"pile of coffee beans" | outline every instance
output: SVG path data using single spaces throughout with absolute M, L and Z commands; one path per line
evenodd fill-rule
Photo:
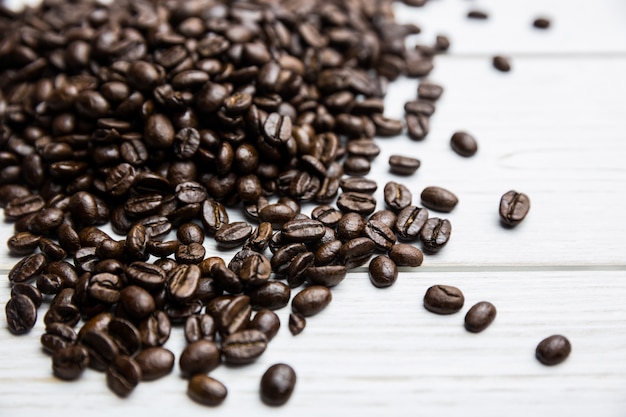
M 404 121 L 384 116 L 386 84 L 401 76 L 424 78 L 433 68 L 434 57 L 449 48 L 449 39 L 439 35 L 434 45 L 407 46 L 407 36 L 420 32 L 418 26 L 395 23 L 391 0 L 335 1 L 179 1 L 115 0 L 107 6 L 91 0 L 70 2 L 45 0 L 39 6 L 16 12 L 0 7 L 0 205 L 16 231 L 7 241 L 11 255 L 22 257 L 10 271 L 11 298 L 5 306 L 9 331 L 23 335 L 35 326 L 41 305 L 47 305 L 41 344 L 51 356 L 53 374 L 62 379 L 77 379 L 87 367 L 105 373 L 108 387 L 119 396 L 128 396 L 140 382 L 167 376 L 177 363 L 188 382 L 188 396 L 201 404 L 218 405 L 227 396 L 227 387 L 207 374 L 222 364 L 248 364 L 261 356 L 281 325 L 275 310 L 291 305 L 289 329 L 294 336 L 304 330 L 307 318 L 321 312 L 332 300 L 331 288 L 341 283 L 350 269 L 368 264 L 372 284 L 386 288 L 396 282 L 399 266 L 419 267 L 425 255 L 412 243 L 420 241 L 425 253 L 439 252 L 450 240 L 451 223 L 413 204 L 411 191 L 402 183 L 390 182 L 384 186 L 384 209 L 377 211 L 376 182 L 365 177 L 379 152 L 374 136 L 398 136 L 406 130 L 413 141 L 425 139 L 442 87 L 422 78 L 414 101 L 406 103 Z M 276 364 L 261 377 L 260 397 L 270 405 L 286 403 L 295 386 L 296 374 L 287 364 Z M 458 203 L 455 195 L 440 187 L 430 187 L 422 192 L 422 203 L 434 211 L 449 212 Z M 520 222 L 528 210 L 528 199 L 517 193 L 503 198 L 500 211 L 508 225 Z M 437 285 L 426 308 L 447 312 L 458 307 L 458 298 L 448 303 L 449 288 Z M 392 173 L 411 176 L 421 164 L 416 158 L 394 156 L 389 162 Z M 178 356 L 164 347 L 174 325 L 183 327 L 187 345 Z M 220 249 L 237 251 L 230 261 L 206 252 L 206 237 L 214 239 Z M 470 315 L 469 326 L 477 330 L 496 313 L 481 308 Z M 461 154 L 473 154 L 471 142 L 464 138 L 455 141 Z M 243 211 L 246 220 L 231 221 L 233 210 Z M 315 205 L 309 216 L 301 211 L 305 202 Z M 109 223 L 114 237 L 101 229 Z

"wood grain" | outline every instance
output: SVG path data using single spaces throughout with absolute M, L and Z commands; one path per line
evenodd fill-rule
M 157 416 L 210 414 L 218 416 L 320 416 L 364 415 L 431 416 L 451 415 L 488 416 L 568 415 L 573 416 L 624 417 L 626 410 L 626 223 L 621 219 L 626 211 L 626 116 L 626 2 L 614 0 L 587 2 L 525 0 L 490 1 L 432 0 L 423 10 L 397 5 L 398 19 L 423 26 L 418 40 L 429 43 L 439 33 L 449 34 L 453 44 L 450 54 L 436 58 L 436 68 L 429 78 L 445 87 L 426 140 L 418 143 L 404 137 L 378 140 L 383 150 L 370 175 L 381 184 L 391 180 L 407 183 L 417 204 L 421 190 L 430 184 L 443 186 L 458 194 L 461 203 L 447 216 L 453 224 L 452 241 L 439 255 L 427 256 L 421 268 L 403 268 L 395 286 L 384 290 L 374 289 L 362 267 L 333 290 L 333 302 L 321 315 L 310 318 L 303 334 L 293 338 L 286 327 L 288 308 L 277 311 L 284 325 L 266 353 L 254 364 L 242 368 L 221 367 L 212 374 L 226 384 L 230 393 L 223 406 L 209 410 L 190 401 L 185 394 L 186 384 L 177 370 L 162 380 L 141 384 L 129 398 L 121 400 L 107 390 L 103 375 L 90 370 L 77 382 L 61 382 L 51 376 L 49 358 L 40 350 L 41 316 L 34 330 L 21 338 L 9 335 L 3 313 L 0 322 L 0 416 L 58 415 L 65 409 L 68 416 L 134 414 Z M 263 371 L 276 361 L 290 363 L 299 375 L 296 390 L 290 402 L 282 408 L 265 407 L 258 398 L 258 384 Z M 460 313 L 444 317 L 428 313 L 422 306 L 423 293 L 432 284 L 451 284 L 463 289 L 467 303 Z M 529 194 L 533 206 L 527 219 L 515 229 L 501 228 L 496 211 L 500 196 L 511 188 Z M 568 336 L 574 348 L 569 359 L 557 367 L 543 367 L 534 358 L 534 349 L 541 339 L 557 332 Z M 499 308 L 496 320 L 484 333 L 471 335 L 462 328 L 463 315 L 476 301 L 489 300 Z M 402 117 L 404 101 L 415 97 L 417 81 L 401 80 L 393 84 L 386 100 L 387 116 Z M 461 158 L 450 150 L 449 139 L 455 130 L 467 130 L 476 136 L 480 149 L 474 158 Z M 416 175 L 405 179 L 388 173 L 387 158 L 396 153 L 415 156 L 423 162 Z M 10 289 L 5 276 L 16 260 L 0 249 L 0 307 L 3 311 Z M 511 55 L 513 70 L 505 75 L 491 68 L 490 57 L 497 52 Z M 181 329 L 176 328 L 166 346 L 178 355 L 185 344 Z M 540 14 L 553 18 L 553 27 L 545 32 L 531 28 L 532 19 Z M 468 21 L 465 15 L 470 8 L 488 10 L 490 17 L 486 22 Z M 234 252 L 219 252 L 212 241 L 206 240 L 207 253 L 229 257 Z M 12 224 L 1 224 L 0 240 L 12 235 Z

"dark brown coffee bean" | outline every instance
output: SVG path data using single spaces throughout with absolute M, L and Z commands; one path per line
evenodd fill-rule
M 8 249 L 10 254 L 14 256 L 23 256 L 32 254 L 38 247 L 40 237 L 29 232 L 20 232 L 12 236 L 11 236 L 7 242 Z
M 108 335 L 105 331 L 99 330 L 90 330 L 82 334 L 79 341 L 86 347 L 89 353 L 89 366 L 96 370 L 104 372 L 112 361 L 119 355 L 119 349 L 113 338 Z
M 245 247 L 260 253 L 264 252 L 268 246 L 270 241 L 273 234 L 271 223 L 267 222 L 261 222 L 257 228 L 253 232 L 246 242 L 244 246 Z
M 325 226 L 331 227 L 335 227 L 337 225 L 343 214 L 338 210 L 330 206 L 326 205 L 321 205 L 316 207 L 312 210 L 311 215 L 312 219 L 316 220 L 320 222 Z
M 52 357 L 52 364 L 53 374 L 58 378 L 65 380 L 76 380 L 89 365 L 89 354 L 86 348 L 80 345 L 68 345 L 57 350 Z
M 132 226 L 126 237 L 125 244 L 125 253 L 128 259 L 135 261 L 145 261 L 148 259 L 149 255 L 146 249 L 146 246 L 150 238 L 148 230 L 142 224 L 138 223 Z
M 157 311 L 139 323 L 139 329 L 141 336 L 143 345 L 151 347 L 154 346 L 162 346 L 169 338 L 171 331 L 171 323 L 166 313 L 162 311 Z
M 304 283 L 306 279 L 306 271 L 315 264 L 315 255 L 311 252 L 303 252 L 296 255 L 291 261 L 286 271 L 287 279 L 289 287 L 292 288 L 298 287 Z
M 37 309 L 41 306 L 43 298 L 41 293 L 38 288 L 32 285 L 24 283 L 15 283 L 11 288 L 11 297 L 18 295 L 24 295 L 31 299 Z
M 182 303 L 191 300 L 196 291 L 201 274 L 200 268 L 196 265 L 192 264 L 181 264 L 168 274 L 168 285 L 167 287 L 170 297 L 174 300 Z
M 407 114 L 422 115 L 428 117 L 433 115 L 436 109 L 434 103 L 430 101 L 424 100 L 415 100 L 411 101 L 405 102 L 404 109 Z
M 255 253 L 245 258 L 239 271 L 238 272 L 239 278 L 243 284 L 249 287 L 263 285 L 267 282 L 270 277 L 272 269 L 270 261 L 262 254 Z
M 449 241 L 451 233 L 451 223 L 446 219 L 435 218 L 429 218 L 424 224 L 420 231 L 420 238 L 424 246 L 424 248 L 427 252 L 434 253 L 443 248 Z
M 166 280 L 166 274 L 164 270 L 157 265 L 144 262 L 133 262 L 125 268 L 125 275 L 131 283 L 139 286 L 145 289 L 150 290 L 161 288 L 164 284 Z
M 28 296 L 20 294 L 16 294 L 7 302 L 5 309 L 7 324 L 10 331 L 15 334 L 24 334 L 34 327 L 37 317 L 37 308 L 32 300 Z
M 343 163 L 343 167 L 345 174 L 350 175 L 357 176 L 361 176 L 366 175 L 370 172 L 371 168 L 371 164 L 369 159 L 363 157 L 355 156 L 349 156 Z
M 215 232 L 215 239 L 219 246 L 223 248 L 233 248 L 241 245 L 251 236 L 253 229 L 247 222 L 234 222 L 223 226 Z
M 252 307 L 251 308 L 250 297 L 247 295 L 239 295 L 231 299 L 226 303 L 220 307 L 218 312 L 212 312 L 213 316 L 216 322 L 217 329 L 223 337 L 224 336 L 237 332 L 246 328 L 250 319 Z
M 464 297 L 461 291 L 456 287 L 445 285 L 435 285 L 428 289 L 424 297 L 423 303 L 425 308 L 430 311 L 437 314 L 452 314 L 458 312 L 463 307 L 464 301 Z
M 396 282 L 398 275 L 398 270 L 394 261 L 388 257 L 383 255 L 380 255 L 373 258 L 368 267 L 370 280 L 375 287 L 379 288 L 383 288 L 391 286 Z
M 107 304 L 116 304 L 120 297 L 120 291 L 123 287 L 123 282 L 119 276 L 111 273 L 98 273 L 100 274 L 93 275 L 89 281 L 88 290 L 89 296 L 97 300 Z
M 490 302 L 483 301 L 472 306 L 465 316 L 464 325 L 467 330 L 473 333 L 483 332 L 493 321 L 496 315 L 496 307 Z
M 474 19 L 485 20 L 488 18 L 488 14 L 486 12 L 479 10 L 470 10 L 467 14 L 467 18 Z
M 36 281 L 36 285 L 39 290 L 42 294 L 49 295 L 53 295 L 59 292 L 63 285 L 62 279 L 58 275 L 50 274 L 42 274 L 37 276 Z
M 501 197 L 499 211 L 501 222 L 506 226 L 511 227 L 515 226 L 525 219 L 530 209 L 530 199 L 526 194 L 517 192 L 513 190 L 506 193 Z
M 259 212 L 259 219 L 264 222 L 268 222 L 271 223 L 272 227 L 277 229 L 281 228 L 284 223 L 294 218 L 296 213 L 292 208 L 287 205 L 286 204 L 275 204 L 270 204 L 262 208 Z
M 333 264 L 338 258 L 343 242 L 339 240 L 333 240 L 322 245 L 316 250 L 315 255 L 315 263 L 318 265 L 322 265 Z
M 292 367 L 286 364 L 279 363 L 271 366 L 266 370 L 261 379 L 260 386 L 260 394 L 262 401 L 266 404 L 274 406 L 279 406 L 285 404 L 291 396 L 295 387 L 296 381 L 296 374 Z
M 408 133 L 409 137 L 414 140 L 422 140 L 428 135 L 430 126 L 428 116 L 423 113 L 407 113 L 406 117 L 406 121 Z
M 415 158 L 399 155 L 392 155 L 389 158 L 390 173 L 391 172 L 397 175 L 401 175 L 406 176 L 414 174 L 420 165 L 420 161 Z
M 206 253 L 206 250 L 202 244 L 194 242 L 187 245 L 179 245 L 175 253 L 175 257 L 176 261 L 180 264 L 198 264 L 203 260 Z
M 348 141 L 346 146 L 346 150 L 350 155 L 367 158 L 367 159 L 372 160 L 376 158 L 380 153 L 380 148 L 373 140 L 369 139 L 359 139 Z
M 244 364 L 251 363 L 264 353 L 267 347 L 267 339 L 265 334 L 255 329 L 250 329 L 237 332 L 230 335 L 225 338 L 222 343 L 222 351 L 225 362 L 231 364 Z
M 252 308 L 256 310 L 265 309 L 274 310 L 282 308 L 288 304 L 291 292 L 289 286 L 279 281 L 271 280 L 260 286 L 255 288 L 248 292 Z
M 132 322 L 120 317 L 115 317 L 109 322 L 107 331 L 117 344 L 121 353 L 130 356 L 135 355 L 139 350 L 141 346 L 141 336 L 138 330 Z
M 319 221 L 312 219 L 294 219 L 284 223 L 281 230 L 282 238 L 285 242 L 300 242 L 305 243 L 317 241 L 324 235 L 325 231 L 324 224 Z
M 175 133 L 174 128 L 169 118 L 162 114 L 153 114 L 145 121 L 144 136 L 145 142 L 150 148 L 159 149 L 169 148 L 174 143 Z
M 202 223 L 207 233 L 214 234 L 223 226 L 229 223 L 228 215 L 225 207 L 220 203 L 216 201 L 208 199 L 203 202 L 202 205 L 201 217 Z
M 230 269 L 225 265 L 221 263 L 217 263 L 211 267 L 211 275 L 218 287 L 224 291 L 228 292 L 232 294 L 238 294 L 242 292 L 244 288 L 244 286 L 239 277 L 239 276 Z
M 355 238 L 361 236 L 364 230 L 366 225 L 366 221 L 363 216 L 357 213 L 346 213 L 340 220 L 337 226 L 337 237 L 344 242 Z
M 76 343 L 78 337 L 72 327 L 61 323 L 53 323 L 46 327 L 46 332 L 41 336 L 40 340 L 43 347 L 47 352 L 52 354 L 61 349 Z
M 141 369 L 135 360 L 125 355 L 118 355 L 111 363 L 106 371 L 107 383 L 108 387 L 116 394 L 121 397 L 126 397 L 132 392 L 142 378 Z
M 340 186 L 343 192 L 353 192 L 369 194 L 373 194 L 377 190 L 378 186 L 376 181 L 367 178 L 361 177 L 350 177 L 341 179 Z
M 450 141 L 450 144 L 453 150 L 458 154 L 465 157 L 469 157 L 474 155 L 478 151 L 478 146 L 476 141 L 474 137 L 468 133 L 463 131 L 458 131 L 453 134 Z
M 405 185 L 391 181 L 385 185 L 384 192 L 384 196 L 386 205 L 393 211 L 398 212 L 403 209 L 407 207 L 411 204 L 412 200 L 412 194 L 409 189 Z
M 312 285 L 312 286 L 305 288 L 295 295 L 292 301 L 292 308 L 293 312 L 300 314 L 305 317 L 309 317 L 319 313 L 326 308 L 332 299 L 332 295 L 330 291 L 327 287 L 319 285 Z
M 423 261 L 423 253 L 416 247 L 412 245 L 408 244 L 401 243 L 397 243 L 389 250 L 388 255 L 396 264 L 398 266 L 402 266 L 417 267 L 421 265 Z
M 203 374 L 208 373 L 216 368 L 220 363 L 220 350 L 214 342 L 206 340 L 200 340 L 188 344 L 182 352 L 179 359 L 179 365 L 183 375 L 191 376 L 197 374 Z
M 493 57 L 492 61 L 493 67 L 502 72 L 508 72 L 511 70 L 511 66 L 510 59 L 507 57 L 498 55 Z
M 418 99 L 423 99 L 428 100 L 435 101 L 439 99 L 443 92 L 443 87 L 440 85 L 432 82 L 426 81 L 421 81 L 418 86 L 417 92 L 418 94 Z
M 363 215 L 368 215 L 374 212 L 376 205 L 376 199 L 368 194 L 352 192 L 348 192 L 340 195 L 337 201 L 337 207 L 345 213 L 350 212 L 354 212 Z
M 542 340 L 536 348 L 535 357 L 544 365 L 551 366 L 559 364 L 567 359 L 571 352 L 571 345 L 569 341 L 565 336 L 559 335 L 552 335 Z
M 45 200 L 39 195 L 27 195 L 20 197 L 16 197 L 10 200 L 6 205 L 4 211 L 6 217 L 13 218 L 17 218 L 22 217 L 28 214 L 35 213 L 41 210 L 45 207 Z
M 347 268 L 343 265 L 323 265 L 321 266 L 312 266 L 306 269 L 305 274 L 306 279 L 312 284 L 317 285 L 321 285 L 327 287 L 332 287 L 337 285 L 344 280 L 347 274 Z
M 153 296 L 146 290 L 141 287 L 134 285 L 130 285 L 119 291 L 119 302 L 125 313 L 134 320 L 144 320 L 154 312 L 156 308 L 155 302 Z
M 550 19 L 543 17 L 539 17 L 533 20 L 533 27 L 540 29 L 547 29 L 550 27 L 551 23 Z
M 175 356 L 170 350 L 160 347 L 150 347 L 140 351 L 134 358 L 135 361 L 141 370 L 142 381 L 150 381 L 158 379 L 167 375 L 172 371 L 175 360 Z
M 45 256 L 42 254 L 33 254 L 24 258 L 14 265 L 8 274 L 8 277 L 11 282 L 17 283 L 26 282 L 32 280 L 42 273 L 47 263 Z
M 185 322 L 184 333 L 187 343 L 192 343 L 201 340 L 206 340 L 213 341 L 216 333 L 216 324 L 214 318 L 208 314 L 201 314 L 189 316 Z
M 368 220 L 365 227 L 363 231 L 364 235 L 372 240 L 376 246 L 377 249 L 384 251 L 388 251 L 395 244 L 396 240 L 396 236 L 394 232 L 391 228 L 387 226 L 383 223 L 376 220 Z
M 421 194 L 421 201 L 424 206 L 435 211 L 448 213 L 454 209 L 458 202 L 458 198 L 450 191 L 441 187 L 433 186 L 429 186 L 424 189 Z
M 193 400 L 201 404 L 211 406 L 216 406 L 221 404 L 227 396 L 227 389 L 221 382 L 205 374 L 199 374 L 193 376 L 189 381 L 187 391 L 188 396 Z
M 288 322 L 288 326 L 291 333 L 295 336 L 299 334 L 303 331 L 306 326 L 306 321 L 305 317 L 300 314 L 291 312 L 289 316 Z
M 273 271 L 279 274 L 285 274 L 291 262 L 298 254 L 308 252 L 307 246 L 303 243 L 288 243 L 290 244 L 285 244 L 277 249 L 270 261 Z
M 400 239 L 407 240 L 411 240 L 415 239 L 426 222 L 429 214 L 427 209 L 422 208 L 415 206 L 408 206 L 400 211 L 397 216 L 396 222 L 394 227 Z
M 257 312 L 249 323 L 248 328 L 258 330 L 262 332 L 266 337 L 269 342 L 275 337 L 279 330 L 280 326 L 280 319 L 274 311 L 267 309 L 262 309 Z

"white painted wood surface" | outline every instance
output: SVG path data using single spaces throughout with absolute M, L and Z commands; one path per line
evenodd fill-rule
M 43 329 L 41 317 L 32 333 L 18 338 L 7 333 L 4 313 L 0 318 L 0 416 L 60 415 L 66 409 L 69 415 L 153 415 L 280 416 L 390 415 L 405 416 L 534 416 L 557 415 L 611 417 L 626 417 L 626 222 L 622 221 L 626 208 L 626 81 L 626 2 L 619 0 L 576 1 L 556 0 L 497 1 L 434 0 L 421 10 L 398 6 L 398 19 L 422 25 L 421 41 L 428 42 L 438 33 L 448 34 L 454 44 L 449 55 L 438 57 L 431 79 L 446 86 L 426 141 L 413 142 L 406 138 L 380 139 L 383 151 L 370 175 L 381 183 L 398 178 L 388 174 L 386 160 L 393 153 L 412 154 L 423 161 L 415 176 L 400 180 L 410 185 L 416 203 L 425 185 L 441 185 L 457 193 L 461 202 L 448 217 L 453 225 L 452 241 L 439 255 L 427 257 L 421 269 L 403 270 L 395 286 L 385 290 L 374 289 L 364 272 L 351 273 L 333 292 L 333 302 L 323 313 L 309 319 L 304 333 L 293 338 L 286 327 L 288 308 L 278 311 L 284 325 L 265 353 L 254 365 L 238 368 L 222 367 L 211 373 L 227 385 L 230 394 L 222 406 L 208 410 L 186 398 L 186 384 L 177 371 L 158 381 L 141 384 L 128 399 L 119 399 L 106 388 L 103 374 L 88 370 L 78 382 L 62 382 L 51 376 L 49 357 L 41 352 L 38 339 Z M 265 407 L 258 398 L 259 377 L 269 365 L 281 361 L 292 364 L 299 377 L 291 402 L 280 408 Z M 422 306 L 423 293 L 431 284 L 454 284 L 463 290 L 467 302 L 462 312 L 444 317 L 428 313 Z M 497 209 L 500 196 L 511 188 L 529 194 L 532 204 L 530 215 L 519 227 L 509 230 L 499 227 Z M 568 361 L 555 367 L 544 367 L 534 359 L 534 349 L 541 339 L 556 332 L 568 336 L 574 348 Z M 472 304 L 482 300 L 492 301 L 498 308 L 497 320 L 485 332 L 475 335 L 463 330 L 463 316 Z M 460 158 L 450 150 L 448 140 L 454 130 L 470 130 L 479 139 L 479 153 L 471 159 Z M 415 96 L 416 82 L 404 80 L 394 84 L 387 99 L 387 115 L 401 117 L 403 102 Z M 5 276 L 13 262 L 2 248 L 0 259 L 0 307 L 3 311 L 10 290 Z M 506 75 L 491 68 L 490 57 L 496 52 L 512 56 L 513 71 Z M 531 28 L 532 18 L 542 15 L 553 18 L 553 27 L 546 32 Z M 178 354 L 185 345 L 181 330 L 176 328 L 166 346 Z M 488 11 L 488 21 L 469 21 L 464 15 L 471 8 Z M 11 235 L 11 225 L 1 224 L 0 241 Z M 207 240 L 209 254 L 217 252 Z

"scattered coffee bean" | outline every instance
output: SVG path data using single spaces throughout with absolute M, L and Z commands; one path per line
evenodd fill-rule
M 292 308 L 295 313 L 298 313 L 305 317 L 308 317 L 317 314 L 326 308 L 332 299 L 332 295 L 330 291 L 327 287 L 319 285 L 313 285 L 302 290 L 296 294 L 292 301 Z
M 263 402 L 269 405 L 278 406 L 285 404 L 291 396 L 295 387 L 296 381 L 296 374 L 292 367 L 286 364 L 279 363 L 271 366 L 266 370 L 261 379 L 260 386 L 260 395 Z
M 403 243 L 397 243 L 388 251 L 388 256 L 394 261 L 397 266 L 402 266 L 417 267 L 421 265 L 423 261 L 423 255 L 421 251 L 416 247 L 412 245 Z
M 483 301 L 472 306 L 465 316 L 465 328 L 472 333 L 479 333 L 486 329 L 493 321 L 496 315 L 496 307 L 490 302 Z
M 451 138 L 450 143 L 453 150 L 458 154 L 465 157 L 469 157 L 474 155 L 477 151 L 478 147 L 477 143 L 474 137 L 466 132 L 460 131 L 454 133 Z
M 525 219 L 530 209 L 530 199 L 526 194 L 517 192 L 513 190 L 507 192 L 501 197 L 499 209 L 499 213 L 502 224 L 508 227 L 513 227 L 517 225 Z
M 392 155 L 389 159 L 390 172 L 394 173 L 394 174 L 406 176 L 414 174 L 420 166 L 420 162 L 418 159 L 410 157 L 398 155 Z
M 295 336 L 299 334 L 303 331 L 306 326 L 306 320 L 304 316 L 300 314 L 292 312 L 289 316 L 289 320 L 288 325 L 291 334 Z
M 68 345 L 57 350 L 52 357 L 52 364 L 53 374 L 58 378 L 65 380 L 74 380 L 81 376 L 82 372 L 86 369 L 89 364 L 89 354 L 86 348 L 80 345 Z
M 486 12 L 478 10 L 471 10 L 467 13 L 467 17 L 471 19 L 474 19 L 485 20 L 488 18 L 488 14 Z
M 560 364 L 567 359 L 571 352 L 571 345 L 569 341 L 565 336 L 559 335 L 552 335 L 542 340 L 537 346 L 535 354 L 536 358 L 543 364 L 549 366 Z
M 458 202 L 458 198 L 451 192 L 441 187 L 433 186 L 429 186 L 424 189 L 421 194 L 421 201 L 424 206 L 435 211 L 447 213 L 453 210 L 456 206 Z
M 227 336 L 222 342 L 222 352 L 225 362 L 231 364 L 244 364 L 252 362 L 258 358 L 266 350 L 268 341 L 264 333 L 255 329 L 249 329 L 240 331 Z
M 535 28 L 542 29 L 547 29 L 550 27 L 551 23 L 550 19 L 543 17 L 538 17 L 533 21 L 533 25 Z
M 452 314 L 457 312 L 464 306 L 464 297 L 461 291 L 456 287 L 445 285 L 436 285 L 429 288 L 426 293 L 423 300 L 424 306 L 427 310 L 437 314 Z
M 225 399 L 227 395 L 227 389 L 221 382 L 205 374 L 198 374 L 191 377 L 188 383 L 187 394 L 193 400 L 203 405 L 216 406 L 221 404 Z
M 499 55 L 493 57 L 492 61 L 493 67 L 502 72 L 508 72 L 511 70 L 511 66 L 510 59 L 507 57 Z
M 442 249 L 449 241 L 451 233 L 451 223 L 446 219 L 435 218 L 429 218 L 424 224 L 420 231 L 420 238 L 424 246 L 425 251 L 429 253 L 435 253 Z
M 370 280 L 375 287 L 382 288 L 389 287 L 396 282 L 398 275 L 398 270 L 394 261 L 388 257 L 383 255 L 379 255 L 372 259 L 368 267 Z
M 261 309 L 256 313 L 252 319 L 249 324 L 249 328 L 258 330 L 262 332 L 266 337 L 269 342 L 275 337 L 279 330 L 280 326 L 280 320 L 276 313 L 271 310 L 267 309 Z
M 179 364 L 181 371 L 184 375 L 192 375 L 209 372 L 216 368 L 220 363 L 220 350 L 214 342 L 207 340 L 198 340 L 198 341 L 188 344 L 180 355 Z
M 34 327 L 37 317 L 37 308 L 33 301 L 28 296 L 20 294 L 12 296 L 5 306 L 7 324 L 10 331 L 15 334 L 24 334 Z
M 142 380 L 145 381 L 150 381 L 158 379 L 167 375 L 172 371 L 175 360 L 174 354 L 170 350 L 160 347 L 149 347 L 140 351 L 134 358 L 135 361 L 141 370 Z
M 124 355 L 119 355 L 110 364 L 106 372 L 107 384 L 114 393 L 121 397 L 125 397 L 130 394 L 142 379 L 141 369 L 134 359 Z

